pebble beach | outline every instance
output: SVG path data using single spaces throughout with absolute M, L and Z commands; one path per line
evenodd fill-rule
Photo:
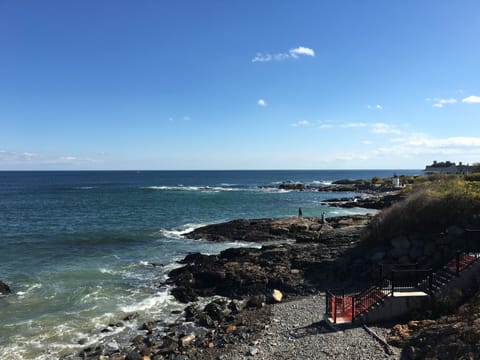
M 400 359 L 400 350 L 390 347 L 394 354 L 389 355 L 384 345 L 362 326 L 343 330 L 334 331 L 326 325 L 323 319 L 325 308 L 325 297 L 321 295 L 316 295 L 276 304 L 272 308 L 271 322 L 259 335 L 258 339 L 247 344 L 241 344 L 233 345 L 214 355 L 210 352 L 202 359 L 214 358 L 221 360 L 237 360 L 250 359 L 267 360 L 274 359 L 278 360 L 305 359 Z M 388 328 L 369 326 L 370 331 L 384 339 L 389 331 Z

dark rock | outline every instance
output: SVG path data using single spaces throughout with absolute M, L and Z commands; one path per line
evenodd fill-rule
M 226 316 L 230 314 L 231 310 L 230 310 L 226 307 L 226 303 L 222 303 L 218 301 L 213 301 L 205 306 L 204 311 L 211 318 L 220 322 L 224 320 Z
M 11 288 L 5 283 L 0 280 L 0 295 L 7 295 L 12 293 Z
M 249 299 L 247 303 L 247 307 L 260 308 L 266 305 L 266 296 L 264 295 L 256 295 L 258 296 L 253 296 Z
M 199 300 L 198 299 L 197 295 L 194 290 L 190 287 L 179 286 L 179 287 L 172 289 L 171 294 L 179 301 L 183 303 L 187 303 L 195 301 Z
M 185 315 L 185 319 L 188 321 L 193 321 L 196 319 L 198 319 L 200 312 L 200 310 L 197 305 L 188 305 L 184 310 Z
M 139 314 L 137 313 L 131 313 L 133 314 L 129 314 L 122 319 L 124 321 L 131 321 L 139 317 Z
M 150 321 L 143 323 L 141 327 L 141 330 L 145 330 L 150 332 L 154 330 L 157 326 L 155 322 L 153 321 Z
M 168 337 L 168 336 L 163 339 L 163 343 L 160 349 L 159 349 L 161 354 L 166 354 L 174 352 L 178 349 L 178 339 L 172 337 Z
M 135 351 L 131 351 L 127 353 L 125 360 L 142 360 L 143 357 L 142 356 L 139 352 Z

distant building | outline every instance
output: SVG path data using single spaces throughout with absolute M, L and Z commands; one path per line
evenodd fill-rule
M 395 187 L 401 187 L 401 184 L 400 177 L 396 174 L 395 173 L 392 179 L 392 185 Z
M 442 162 L 433 161 L 432 165 L 426 165 L 425 171 L 427 175 L 438 174 L 468 174 L 474 171 L 478 167 L 469 165 L 465 165 L 461 162 L 457 163 L 448 161 Z

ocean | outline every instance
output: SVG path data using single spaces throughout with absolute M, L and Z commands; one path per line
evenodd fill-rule
M 183 308 L 169 293 L 169 288 L 163 284 L 169 271 L 180 265 L 175 262 L 192 252 L 216 253 L 233 246 L 261 246 L 244 243 L 212 243 L 184 239 L 181 234 L 203 225 L 241 218 L 256 218 L 296 216 L 300 206 L 304 216 L 319 216 L 323 211 L 329 216 L 374 212 L 372 210 L 330 208 L 320 204 L 324 199 L 356 195 L 309 191 L 301 192 L 280 190 L 275 187 L 285 180 L 319 185 L 342 179 L 369 179 L 375 176 L 390 177 L 394 173 L 407 175 L 422 174 L 420 170 L 325 170 L 321 171 L 102 171 L 0 172 L 0 278 L 14 290 L 14 295 L 0 297 L 0 359 L 57 359 L 63 355 L 79 351 L 90 344 L 115 338 L 127 339 L 145 319 L 171 321 L 178 317 L 175 312 Z M 102 333 L 108 324 L 118 322 L 127 315 L 138 311 L 138 319 Z M 151 266 L 152 262 L 164 266 Z

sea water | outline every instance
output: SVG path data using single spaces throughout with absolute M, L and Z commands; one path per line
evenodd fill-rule
M 70 172 L 0 172 L 0 278 L 14 289 L 14 295 L 0 297 L 0 359 L 56 359 L 65 354 L 76 352 L 89 345 L 115 337 L 127 339 L 144 319 L 170 321 L 176 319 L 175 311 L 184 308 L 169 293 L 169 287 L 164 285 L 168 272 L 178 266 L 177 262 L 190 252 L 215 253 L 232 246 L 262 246 L 258 244 L 236 243 L 213 243 L 184 239 L 182 234 L 203 225 L 240 218 L 255 218 L 295 216 L 301 206 L 304 216 L 320 216 L 323 211 L 329 216 L 374 212 L 370 210 L 329 208 L 321 203 L 324 199 L 356 195 L 311 191 L 302 192 L 279 190 L 277 185 L 284 181 L 300 182 L 320 186 L 339 179 L 368 179 L 375 176 L 388 177 L 395 173 L 408 175 L 422 173 L 417 170 L 368 170 L 358 171 L 339 170 L 335 171 L 154 171 Z M 110 323 L 117 323 L 127 315 L 136 312 L 139 319 L 102 332 Z

